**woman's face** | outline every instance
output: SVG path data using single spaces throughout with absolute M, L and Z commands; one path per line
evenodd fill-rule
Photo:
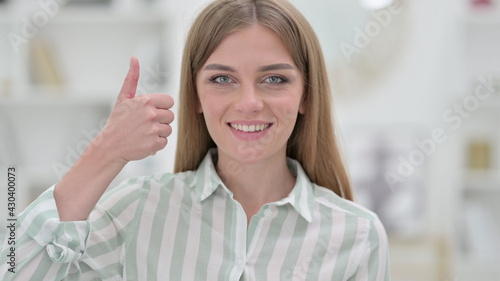
M 304 85 L 302 74 L 293 61 L 286 47 L 278 35 L 272 30 L 259 24 L 255 24 L 249 27 L 231 33 L 224 38 L 197 74 L 196 84 L 200 102 L 198 110 L 203 113 L 210 135 L 218 147 L 219 153 L 241 163 L 256 163 L 267 158 L 286 155 L 286 145 L 294 127 L 298 112 L 303 113 L 304 107 L 302 101 Z

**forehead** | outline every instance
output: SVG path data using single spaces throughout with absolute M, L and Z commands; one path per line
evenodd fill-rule
M 259 24 L 252 25 L 235 31 L 227 35 L 216 48 L 207 61 L 207 63 L 224 63 L 229 65 L 233 65 L 241 63 L 251 64 L 274 63 L 288 63 L 294 65 L 293 60 L 284 42 L 276 32 L 270 28 Z

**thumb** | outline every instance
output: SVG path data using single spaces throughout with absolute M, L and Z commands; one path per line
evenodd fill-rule
M 117 103 L 127 99 L 130 99 L 135 97 L 139 76 L 139 63 L 137 58 L 136 57 L 132 57 L 130 63 L 130 67 L 117 99 Z

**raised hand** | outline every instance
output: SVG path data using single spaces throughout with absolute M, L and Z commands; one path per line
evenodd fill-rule
M 118 161 L 122 161 L 126 162 L 134 160 L 139 160 L 154 154 L 165 147 L 168 141 L 167 138 L 171 133 L 172 129 L 170 125 L 174 118 L 173 112 L 169 110 L 173 105 L 174 101 L 169 95 L 163 94 L 147 94 L 139 96 L 135 96 L 139 77 L 139 64 L 136 58 L 132 57 L 129 70 L 110 116 L 106 125 L 101 133 L 99 141 L 107 142 L 109 149 L 109 153 Z
M 167 138 L 172 132 L 170 125 L 174 118 L 174 114 L 169 110 L 173 104 L 173 100 L 170 96 L 163 94 L 150 94 L 135 96 L 139 75 L 139 62 L 133 57 L 130 64 L 130 68 L 109 118 L 104 128 L 85 150 L 82 155 L 54 189 L 54 196 L 61 221 L 85 220 L 111 182 L 129 161 L 142 159 L 164 148 L 167 144 Z

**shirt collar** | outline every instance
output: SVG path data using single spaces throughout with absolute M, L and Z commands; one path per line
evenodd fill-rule
M 287 164 L 289 169 L 296 178 L 295 186 L 288 196 L 272 204 L 281 205 L 289 204 L 306 220 L 310 223 L 313 221 L 313 210 L 314 202 L 313 185 L 298 161 L 287 157 Z M 210 148 L 205 157 L 200 164 L 196 172 L 195 183 L 196 197 L 199 202 L 203 201 L 213 194 L 217 188 L 223 188 L 233 198 L 233 193 L 226 187 L 216 171 L 214 163 L 214 159 L 217 159 L 217 148 Z

